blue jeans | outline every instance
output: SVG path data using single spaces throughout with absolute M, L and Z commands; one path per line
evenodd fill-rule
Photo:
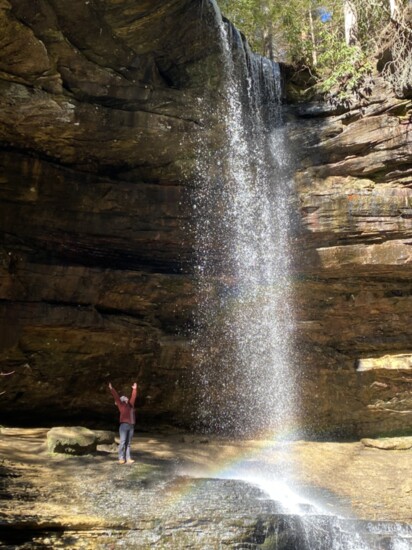
M 119 431 L 120 439 L 118 452 L 119 454 L 119 460 L 129 460 L 131 457 L 130 452 L 130 448 L 131 442 L 134 432 L 134 425 L 127 423 L 121 423 L 119 427 Z

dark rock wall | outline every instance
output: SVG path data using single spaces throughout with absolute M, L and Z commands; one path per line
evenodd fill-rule
M 139 408 L 141 425 L 149 421 L 189 424 L 191 407 L 191 358 L 188 332 L 196 299 L 191 273 L 191 240 L 187 197 L 193 184 L 195 150 L 200 138 L 219 147 L 219 129 L 213 116 L 222 70 L 213 4 L 204 0 L 98 0 L 66 2 L 62 0 L 1 0 L 0 5 L 0 209 L 1 231 L 0 295 L 1 328 L 0 370 L 15 374 L 1 378 L 0 422 L 52 423 L 58 420 L 106 421 L 117 416 L 106 385 L 109 380 L 123 392 L 136 378 L 140 384 Z M 368 435 L 412 427 L 412 373 L 407 359 L 412 353 L 412 306 L 411 101 L 397 99 L 379 83 L 371 97 L 341 112 L 323 105 L 305 104 L 285 107 L 285 121 L 297 161 L 295 227 L 297 346 L 302 377 L 302 405 L 309 430 L 356 435 Z M 368 358 L 378 370 L 359 369 Z
M 185 421 L 181 403 L 187 402 L 186 372 L 190 357 L 184 332 L 190 322 L 194 298 L 190 275 L 191 250 L 185 189 L 190 188 L 194 162 L 194 145 L 202 128 L 200 98 L 208 88 L 210 98 L 220 79 L 214 6 L 207 2 L 183 0 L 157 1 L 4 1 L 0 5 L 1 54 L 0 69 L 1 264 L 0 281 L 1 340 L 0 371 L 16 373 L 1 380 L 3 393 L 0 404 L 2 421 L 53 422 L 55 417 L 102 419 L 117 416 L 106 385 L 109 380 L 121 391 L 128 391 L 136 378 L 140 384 L 139 408 L 142 419 L 159 418 L 169 421 Z

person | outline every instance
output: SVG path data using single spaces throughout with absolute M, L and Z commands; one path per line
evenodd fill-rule
M 109 389 L 113 396 L 120 413 L 120 418 L 119 433 L 120 439 L 118 453 L 119 464 L 131 464 L 135 462 L 131 457 L 130 447 L 134 432 L 135 422 L 135 411 L 134 407 L 137 394 L 137 385 L 135 381 L 132 386 L 132 391 L 130 399 L 125 396 L 118 397 L 119 395 L 112 385 L 113 384 L 109 383 Z

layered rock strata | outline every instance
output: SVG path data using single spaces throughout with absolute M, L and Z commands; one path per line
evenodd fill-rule
M 411 100 L 406 98 L 396 98 L 385 83 L 376 78 L 372 94 L 340 112 L 325 104 L 307 104 L 292 108 L 293 118 L 289 123 L 291 141 L 304 149 L 295 176 L 297 197 L 296 242 L 296 299 L 303 378 L 302 388 L 306 407 L 310 408 L 315 430 L 321 426 L 348 434 L 389 433 L 410 429 L 412 418 L 412 375 L 410 365 L 412 338 L 411 314 L 412 310 L 412 149 Z
M 56 416 L 102 419 L 115 413 L 106 387 L 109 380 L 121 391 L 127 392 L 133 380 L 140 380 L 139 407 L 142 415 L 182 421 L 185 371 L 188 364 L 187 340 L 180 335 L 189 322 L 194 301 L 189 266 L 190 255 L 185 188 L 191 186 L 187 174 L 193 173 L 194 149 L 201 127 L 203 89 L 214 89 L 219 78 L 215 7 L 208 3 L 183 0 L 123 2 L 13 1 L 0 4 L 2 47 L 0 69 L 1 263 L 0 283 L 1 339 L 0 371 L 15 373 L 2 380 L 2 409 L 4 421 L 50 422 L 49 410 Z
M 140 419 L 189 424 L 192 405 L 190 333 L 196 294 L 191 273 L 190 193 L 200 138 L 211 152 L 219 147 L 220 134 L 213 107 L 218 103 L 222 67 L 214 5 L 200 0 L 65 2 L 58 0 L 3 0 L 0 4 L 2 51 L 0 66 L 1 265 L 0 278 L 1 343 L 0 371 L 15 373 L 0 380 L 2 422 L 52 422 L 49 413 L 60 418 L 104 421 L 117 415 L 106 388 L 109 379 L 121 391 L 129 391 L 129 383 L 138 378 Z M 395 359 L 412 355 L 411 306 L 412 302 L 411 101 L 394 97 L 389 88 L 376 81 L 373 94 L 358 104 L 339 110 L 322 103 L 288 106 L 284 112 L 292 151 L 296 150 L 296 215 L 294 231 L 298 365 L 302 373 L 302 409 L 310 432 L 365 436 L 410 429 L 412 419 L 411 376 L 409 362 Z

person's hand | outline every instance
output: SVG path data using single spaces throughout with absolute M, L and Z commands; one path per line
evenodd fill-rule
M 113 388 L 111 383 L 109 382 L 108 386 L 110 390 Z
M 135 381 L 132 386 L 132 389 L 136 389 L 137 388 L 137 384 Z

